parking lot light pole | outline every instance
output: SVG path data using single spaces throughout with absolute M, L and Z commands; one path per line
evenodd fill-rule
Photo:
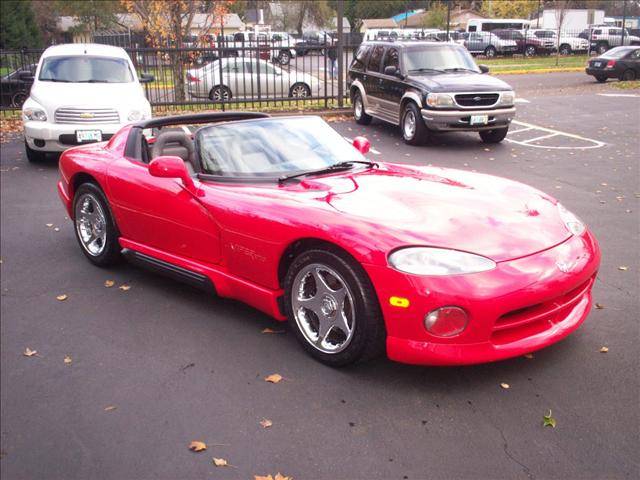
M 344 76 L 343 39 L 343 26 L 344 4 L 344 0 L 337 0 L 337 19 L 338 41 L 337 47 L 338 67 L 338 107 L 341 108 L 344 106 L 344 97 L 343 99 L 344 89 L 343 80 Z
M 447 1 L 447 29 L 446 38 L 448 42 L 449 40 L 450 20 L 451 6 L 451 0 Z
M 622 22 L 621 41 L 621 46 L 624 46 L 625 31 L 626 17 L 626 6 L 627 0 L 623 0 L 623 18 Z

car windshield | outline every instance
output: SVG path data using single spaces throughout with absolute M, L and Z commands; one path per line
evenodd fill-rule
M 46 81 L 72 83 L 128 83 L 133 82 L 134 78 L 126 60 L 121 58 L 84 56 L 69 56 L 67 57 L 49 57 L 44 60 L 39 76 L 39 81 Z
M 466 49 L 451 45 L 443 45 L 420 49 L 407 49 L 404 54 L 404 63 L 405 67 L 409 73 L 434 71 L 461 70 L 467 70 L 475 72 L 480 72 L 473 59 Z
M 363 155 L 319 117 L 296 117 L 292 118 L 272 118 L 207 126 L 197 131 L 195 137 L 197 150 L 205 173 L 226 177 L 263 177 L 276 178 L 282 175 L 325 168 L 341 162 L 365 161 Z
M 624 56 L 632 50 L 634 50 L 634 48 L 624 47 L 617 47 L 608 51 L 602 55 L 601 54 L 601 58 L 611 58 L 616 59 L 624 57 Z

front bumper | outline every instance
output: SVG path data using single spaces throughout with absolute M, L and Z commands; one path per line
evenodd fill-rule
M 27 143 L 31 149 L 46 152 L 61 152 L 71 147 L 79 144 L 75 139 L 77 130 L 100 130 L 102 133 L 102 139 L 107 140 L 121 128 L 124 124 L 59 124 L 47 122 L 29 121 L 24 123 L 24 135 Z
M 596 241 L 588 232 L 579 237 L 572 237 L 558 246 L 527 257 L 500 263 L 494 270 L 475 274 L 444 277 L 428 277 L 405 274 L 383 266 L 364 265 L 377 291 L 387 330 L 387 354 L 390 359 L 404 363 L 423 365 L 458 365 L 490 362 L 522 355 L 546 347 L 563 339 L 580 326 L 588 314 L 592 302 L 591 291 L 600 261 L 600 252 Z M 457 336 L 446 338 L 433 336 L 424 327 L 424 316 L 434 309 L 452 305 L 460 307 L 467 312 L 469 320 L 466 329 Z M 409 306 L 405 308 L 390 305 L 390 297 L 408 298 Z
M 440 110 L 422 109 L 421 114 L 426 126 L 431 130 L 438 131 L 477 131 L 508 127 L 515 116 L 516 110 L 515 106 L 509 108 L 478 110 Z M 471 115 L 488 115 L 488 121 L 487 125 L 470 125 L 470 119 Z

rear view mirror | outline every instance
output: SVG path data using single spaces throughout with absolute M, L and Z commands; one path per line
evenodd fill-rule
M 386 66 L 384 69 L 384 74 L 387 75 L 392 75 L 390 76 L 396 75 L 397 71 L 398 71 L 397 67 L 393 66 Z
M 357 136 L 359 137 L 355 137 L 352 143 L 355 148 L 361 153 L 364 155 L 365 154 L 369 152 L 370 148 L 370 143 L 368 139 L 362 136 Z
M 489 67 L 485 65 L 481 64 L 477 66 L 479 67 L 482 74 L 488 73 L 489 71 Z
M 193 187 L 193 181 L 189 175 L 184 162 L 180 157 L 174 156 L 159 156 L 150 162 L 148 169 L 150 174 L 155 177 L 166 178 L 178 178 L 182 180 L 183 184 L 187 187 Z
M 155 77 L 151 74 L 146 73 L 142 73 L 139 79 L 140 83 L 146 83 L 153 82 L 155 79 Z
M 22 72 L 20 73 L 19 74 L 19 78 L 21 81 L 28 82 L 33 82 L 35 78 L 33 74 L 29 72 Z

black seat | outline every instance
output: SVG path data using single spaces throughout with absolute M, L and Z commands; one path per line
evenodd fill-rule
M 162 132 L 157 136 L 151 150 L 151 158 L 154 159 L 160 156 L 167 155 L 180 157 L 185 163 L 188 170 L 191 175 L 200 171 L 199 166 L 195 163 L 194 146 L 189 134 L 177 130 Z

